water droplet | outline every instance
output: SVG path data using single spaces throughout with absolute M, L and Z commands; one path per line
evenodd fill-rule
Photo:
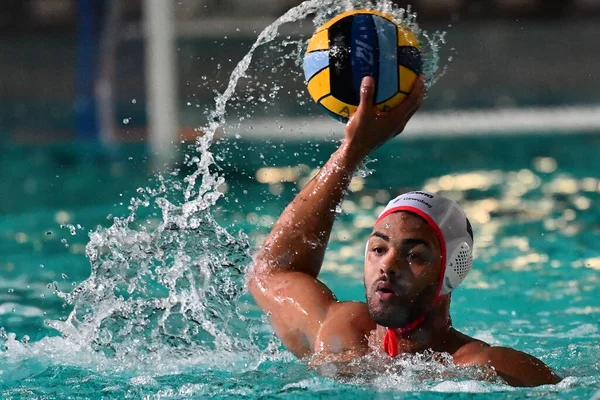
M 128 123 L 129 125 L 130 119 L 131 118 L 127 118 L 123 119 L 123 124 L 127 125 Z
M 137 102 L 138 101 L 134 98 L 133 100 L 132 98 L 132 104 L 136 104 Z

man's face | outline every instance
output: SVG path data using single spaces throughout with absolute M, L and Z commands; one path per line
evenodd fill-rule
M 406 212 L 397 212 L 387 216 L 376 224 L 368 242 L 364 270 L 364 280 L 368 309 L 372 318 L 378 325 L 395 328 L 404 327 L 424 313 L 433 301 L 438 287 L 441 270 L 441 247 L 434 229 L 422 218 L 414 214 Z

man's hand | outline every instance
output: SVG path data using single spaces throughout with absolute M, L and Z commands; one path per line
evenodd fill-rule
M 419 76 L 416 80 L 410 94 L 400 105 L 389 112 L 385 113 L 377 110 L 373 100 L 375 93 L 375 80 L 371 77 L 365 77 L 362 82 L 360 104 L 356 112 L 347 124 L 345 131 L 346 142 L 359 149 L 366 155 L 403 131 L 406 125 L 415 112 L 420 108 L 424 97 L 425 89 L 423 76 Z

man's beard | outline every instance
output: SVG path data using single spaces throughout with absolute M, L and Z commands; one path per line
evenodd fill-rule
M 367 301 L 368 311 L 371 318 L 378 325 L 391 328 L 403 328 L 410 324 L 429 311 L 435 295 L 436 287 L 431 287 L 418 294 L 414 299 L 408 300 L 404 300 L 399 299 L 391 304 L 385 305 L 373 299 L 377 295 L 375 291 L 371 293 L 367 292 Z

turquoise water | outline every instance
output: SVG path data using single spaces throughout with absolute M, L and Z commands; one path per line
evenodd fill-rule
M 243 274 L 254 250 L 301 183 L 335 149 L 331 142 L 227 140 L 211 148 L 226 182 L 219 187 L 224 196 L 213 201 L 211 190 L 203 194 L 207 208 L 190 211 L 197 222 L 184 224 L 177 216 L 188 211 L 165 205 L 181 202 L 187 177 L 195 168 L 182 166 L 177 175 L 165 174 L 163 186 L 150 173 L 142 146 L 128 145 L 115 154 L 80 144 L 39 147 L 0 147 L 0 322 L 3 346 L 0 352 L 0 398 L 176 398 L 201 397 L 296 398 L 531 398 L 591 399 L 600 391 L 600 299 L 598 288 L 600 281 L 598 182 L 600 137 L 593 135 L 548 135 L 540 136 L 492 137 L 395 141 L 374 153 L 370 177 L 355 180 L 334 230 L 322 276 L 341 300 L 363 300 L 361 252 L 377 211 L 395 193 L 418 188 L 440 191 L 461 202 L 474 225 L 476 249 L 475 269 L 453 296 L 452 313 L 455 328 L 493 344 L 511 346 L 537 356 L 566 378 L 560 385 L 516 390 L 497 382 L 477 382 L 476 371 L 442 366 L 423 355 L 396 360 L 402 372 L 361 375 L 346 381 L 320 376 L 283 349 L 243 288 Z M 143 200 L 135 204 L 135 220 L 114 220 L 129 216 L 132 197 Z M 163 224 L 165 210 L 172 210 L 168 224 Z
M 600 258 L 596 255 L 599 139 L 595 135 L 495 137 L 394 141 L 377 152 L 362 174 L 369 177 L 354 179 L 332 236 L 321 277 L 342 300 L 363 300 L 361 251 L 379 209 L 395 194 L 417 188 L 441 192 L 461 202 L 473 223 L 476 237 L 476 267 L 463 286 L 453 294 L 452 316 L 457 329 L 496 345 L 512 346 L 539 357 L 566 378 L 560 385 L 530 389 L 513 389 L 499 382 L 480 382 L 478 370 L 444 365 L 428 354 L 396 358 L 387 374 L 369 370 L 382 360 L 358 360 L 362 371 L 352 378 L 323 377 L 284 350 L 244 288 L 244 279 L 253 254 L 284 207 L 336 147 L 331 141 L 285 141 L 285 127 L 270 140 L 222 139 L 210 146 L 213 131 L 222 126 L 251 118 L 272 107 L 279 93 L 294 96 L 263 72 L 286 67 L 293 76 L 303 43 L 277 37 L 276 26 L 315 14 L 317 25 L 336 13 L 364 1 L 309 1 L 290 11 L 263 32 L 235 70 L 224 92 L 217 96 L 214 107 L 204 113 L 209 117 L 208 134 L 191 148 L 182 148 L 182 164 L 160 176 L 152 175 L 142 146 L 131 145 L 105 151 L 94 143 L 35 147 L 0 146 L 0 274 L 0 397 L 5 398 L 241 398 L 331 398 L 346 397 L 387 398 L 548 397 L 590 399 L 600 388 L 598 331 Z M 429 83 L 436 78 L 442 34 L 426 39 Z M 247 88 L 258 81 L 257 89 L 237 92 L 237 81 Z M 308 106 L 299 93 L 293 107 Z M 275 54 L 274 59 L 262 57 L 261 52 Z M 382 8 L 391 7 L 391 2 L 378 2 Z

